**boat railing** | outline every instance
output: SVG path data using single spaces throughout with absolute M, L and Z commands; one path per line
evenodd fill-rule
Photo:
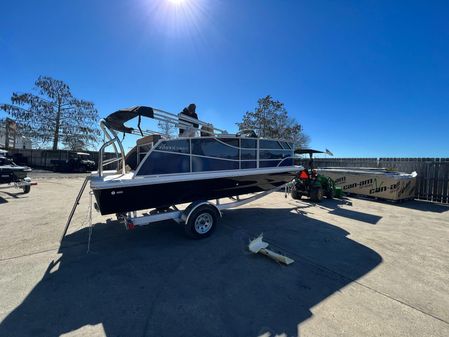
M 105 137 L 105 141 L 99 149 L 98 170 L 98 175 L 102 178 L 105 167 L 113 163 L 117 163 L 117 171 L 124 175 L 126 172 L 126 156 L 121 139 L 120 138 L 115 130 L 109 126 L 106 120 L 102 119 L 100 122 L 100 127 L 103 132 Z M 137 164 L 139 164 L 142 159 L 147 153 L 147 151 L 142 151 L 142 148 L 148 146 L 153 146 L 155 142 L 151 141 L 147 143 L 137 144 Z M 169 138 L 169 136 L 163 133 L 150 130 L 134 130 L 130 133 L 138 136 L 142 136 L 160 135 Z M 113 147 L 114 158 L 105 159 L 105 149 L 111 146 Z M 175 125 L 178 127 L 192 128 L 191 124 L 181 122 Z M 204 132 L 206 131 L 198 128 L 193 128 L 194 130 Z M 215 132 L 208 132 L 212 137 L 215 136 Z M 204 124 L 208 124 L 203 122 Z
M 106 140 L 100 148 L 99 152 L 98 173 L 100 177 L 103 176 L 104 168 L 108 165 L 115 163 L 117 163 L 117 172 L 126 173 L 125 154 L 122 143 L 115 129 L 108 124 L 107 118 L 100 121 L 100 127 L 103 132 Z M 210 123 L 193 118 L 183 114 L 181 115 L 174 114 L 160 109 L 152 108 L 153 115 L 152 119 L 172 125 L 173 127 L 188 130 L 193 130 L 195 134 L 200 133 L 203 137 L 204 135 L 211 136 L 226 135 L 228 131 L 216 128 Z M 132 128 L 130 133 L 142 137 L 152 135 L 160 135 L 168 138 L 171 136 L 160 132 L 148 129 L 144 130 L 141 127 L 141 116 L 138 116 L 138 129 Z M 105 149 L 110 146 L 112 146 L 114 150 L 115 158 L 110 158 L 105 160 L 104 155 Z M 198 125 L 198 127 L 193 127 L 193 124 Z M 139 155 L 144 154 L 139 151 Z M 141 161 L 139 157 L 137 161 Z
M 151 118 L 160 122 L 166 123 L 176 128 L 183 129 L 191 129 L 211 136 L 215 136 L 227 134 L 227 131 L 214 127 L 213 124 L 197 119 L 190 117 L 186 115 L 174 114 L 160 109 L 152 108 L 153 114 Z M 130 133 L 135 135 L 142 136 L 146 136 L 154 134 L 159 134 L 168 137 L 171 135 L 166 134 L 162 131 L 156 131 L 148 129 L 142 129 L 140 126 L 140 116 L 139 119 L 137 129 L 133 129 Z M 198 124 L 198 127 L 193 127 L 193 124 Z
M 103 171 L 104 167 L 113 163 L 117 161 L 117 172 L 122 172 L 120 173 L 125 174 L 125 154 L 123 146 L 117 134 L 113 129 L 109 128 L 105 120 L 100 120 L 100 126 L 105 136 L 105 140 L 104 144 L 100 147 L 99 154 L 98 173 L 100 177 L 103 176 Z M 110 146 L 112 146 L 115 154 L 115 158 L 104 160 L 104 153 L 105 149 Z
M 117 173 L 126 174 L 126 160 L 125 153 L 122 142 L 118 134 L 123 132 L 133 134 L 142 137 L 156 135 L 166 138 L 171 138 L 170 135 L 155 131 L 141 128 L 141 117 L 148 117 L 157 121 L 170 124 L 173 127 L 185 130 L 184 135 L 180 135 L 179 138 L 194 138 L 199 136 L 208 138 L 223 137 L 241 137 L 258 138 L 253 130 L 241 130 L 237 135 L 231 135 L 225 130 L 219 129 L 213 126 L 213 124 L 182 114 L 174 114 L 160 109 L 141 107 L 135 107 L 124 110 L 120 110 L 114 113 L 123 112 L 125 117 L 122 120 L 118 119 L 119 127 L 113 124 L 109 119 L 111 115 L 100 121 L 100 126 L 105 136 L 105 141 L 99 150 L 98 171 L 98 175 L 102 178 L 106 166 L 117 163 Z M 153 140 L 148 143 L 137 144 L 137 164 L 140 164 L 142 158 L 148 154 L 148 150 L 143 150 L 140 148 L 146 145 L 152 147 L 158 143 Z M 105 149 L 112 145 L 114 152 L 114 158 L 105 159 Z M 133 118 L 138 118 L 137 128 L 127 127 L 123 124 Z M 146 115 L 143 111 L 138 110 L 142 108 L 151 109 L 151 114 Z
M 227 131 L 214 127 L 213 124 L 193 118 L 183 114 L 182 115 L 178 115 L 159 109 L 153 108 L 154 116 L 153 118 L 159 121 L 164 122 L 171 124 L 177 128 L 191 128 L 204 133 L 212 136 L 217 135 L 227 134 Z M 198 124 L 199 126 L 198 128 L 194 128 L 191 124 Z

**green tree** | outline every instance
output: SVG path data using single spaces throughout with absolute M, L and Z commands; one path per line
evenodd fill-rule
M 258 100 L 258 103 L 254 111 L 249 111 L 245 113 L 241 123 L 236 123 L 240 130 L 253 130 L 261 137 L 267 138 L 284 139 L 294 143 L 298 147 L 306 147 L 310 141 L 310 137 L 304 133 L 302 127 L 294 118 L 289 116 L 284 104 L 279 101 L 275 100 L 269 95 Z
M 35 93 L 13 93 L 11 99 L 11 104 L 4 104 L 0 105 L 0 109 L 5 111 L 11 116 L 20 124 L 22 133 L 34 141 L 45 146 L 52 144 L 52 149 L 57 150 L 60 143 L 70 148 L 75 143 L 78 150 L 79 147 L 87 148 L 93 145 L 97 142 L 100 133 L 97 127 L 97 122 L 99 118 L 98 113 L 92 102 L 74 98 L 68 85 L 62 81 L 45 76 L 40 76 L 35 83 Z

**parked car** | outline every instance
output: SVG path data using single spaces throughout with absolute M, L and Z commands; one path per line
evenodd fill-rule
M 68 160 L 52 160 L 51 163 L 53 167 L 53 171 L 58 172 L 90 172 L 96 170 L 96 163 L 92 160 L 89 159 L 90 155 L 89 153 L 79 152 L 70 152 Z

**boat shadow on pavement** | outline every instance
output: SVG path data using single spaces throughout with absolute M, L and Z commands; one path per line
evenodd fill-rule
M 257 336 L 267 333 L 276 334 L 297 335 L 300 323 L 312 316 L 311 308 L 342 288 L 366 274 L 380 264 L 382 259 L 375 251 L 348 238 L 348 232 L 334 225 L 307 217 L 292 208 L 263 209 L 259 208 L 243 208 L 227 211 L 215 233 L 208 239 L 197 241 L 186 239 L 181 226 L 173 222 L 166 222 L 126 232 L 115 222 L 94 225 L 90 254 L 86 254 L 86 244 L 90 229 L 83 228 L 67 236 L 59 250 L 60 258 L 50 263 L 44 275 L 20 305 L 11 312 L 0 325 L 0 336 L 56 336 L 74 331 L 89 325 L 102 324 L 106 336 Z M 263 256 L 250 254 L 247 249 L 248 240 L 262 232 L 273 250 L 279 250 L 296 261 L 290 266 L 280 265 Z

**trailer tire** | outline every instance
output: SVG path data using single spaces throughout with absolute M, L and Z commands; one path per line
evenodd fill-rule
M 335 195 L 335 193 L 333 188 L 329 188 L 327 189 L 325 194 L 327 199 L 333 199 Z
M 31 186 L 29 185 L 25 185 L 23 188 L 23 194 L 28 194 L 30 192 Z
M 291 195 L 292 199 L 299 200 L 301 199 L 302 195 L 296 188 L 293 188 L 291 191 Z
M 311 201 L 318 202 L 320 202 L 323 198 L 323 189 L 320 187 L 316 188 L 312 188 L 310 192 L 310 197 Z
M 215 229 L 217 225 L 220 214 L 216 208 L 207 204 L 205 204 L 200 206 L 195 209 L 189 214 L 188 219 L 184 227 L 186 234 L 190 237 L 194 239 L 200 239 L 205 238 L 211 235 Z
M 335 187 L 334 183 L 331 178 L 328 177 L 327 180 L 325 195 L 327 199 L 333 199 L 335 196 Z

